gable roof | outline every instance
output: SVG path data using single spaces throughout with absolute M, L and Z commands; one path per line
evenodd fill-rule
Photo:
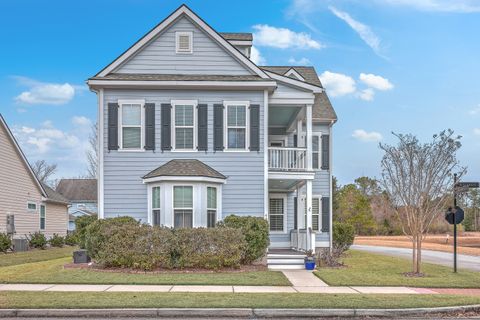
M 46 191 L 44 187 L 35 174 L 27 159 L 25 155 L 21 149 L 18 143 L 2 115 L 0 113 L 0 123 L 5 129 L 5 130 L 18 154 L 19 154 L 25 166 L 29 172 L 35 183 L 44 197 L 48 197 Z
M 97 179 L 61 179 L 58 184 L 56 191 L 71 201 L 87 201 L 97 202 Z
M 202 177 L 218 179 L 227 179 L 224 175 L 202 162 L 198 160 L 194 159 L 174 159 L 155 169 L 144 176 L 143 179 L 165 176 L 186 177 Z
M 69 204 L 70 202 L 69 200 L 62 195 L 51 188 L 47 185 L 43 183 L 42 184 L 42 185 L 46 192 L 47 196 L 47 201 L 52 202 L 65 204 Z
M 253 37 L 252 33 L 240 33 L 220 32 L 219 34 L 224 38 L 227 40 L 232 41 L 253 41 Z
M 240 62 L 253 72 L 262 78 L 269 79 L 268 75 L 230 43 L 221 35 L 217 32 L 187 6 L 183 3 L 181 6 L 156 26 L 135 43 L 128 49 L 98 73 L 94 77 L 104 77 L 113 71 L 129 58 L 131 57 L 140 50 L 164 30 L 173 22 L 182 15 L 185 15 L 191 19 L 198 27 L 211 36 L 212 39 L 214 40 L 236 58 Z

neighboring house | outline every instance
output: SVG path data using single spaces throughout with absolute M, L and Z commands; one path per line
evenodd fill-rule
M 78 217 L 85 216 L 90 216 L 95 215 L 98 213 L 92 211 L 76 209 L 71 213 L 69 213 L 69 218 L 68 231 L 74 231 L 76 228 L 75 221 Z
M 25 156 L 3 118 L 0 114 L 0 232 L 7 232 L 7 216 L 13 216 L 15 231 L 14 238 L 22 238 L 26 235 L 39 231 L 50 237 L 55 233 L 63 236 L 66 235 L 68 222 L 68 207 L 69 203 L 67 199 L 39 181 L 32 170 Z
M 332 129 L 337 117 L 313 67 L 259 67 L 249 59 L 252 43 L 252 33 L 219 33 L 183 4 L 174 12 L 88 81 L 88 86 L 98 94 L 99 122 L 98 212 L 100 218 L 128 215 L 146 223 L 174 227 L 212 227 L 218 221 L 231 214 L 264 217 L 270 224 L 270 248 L 314 249 L 331 246 Z

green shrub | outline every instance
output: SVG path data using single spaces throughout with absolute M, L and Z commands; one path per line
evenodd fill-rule
M 10 237 L 10 236 L 5 233 L 0 233 L 0 252 L 6 253 L 12 246 L 12 241 Z
M 42 233 L 40 232 L 36 232 L 32 234 L 30 233 L 28 237 L 27 236 L 29 247 L 32 248 L 36 248 L 45 249 L 47 244 L 47 239 L 45 235 Z
M 65 245 L 72 246 L 76 246 L 78 243 L 77 235 L 76 232 L 74 232 L 66 235 L 65 240 Z
M 93 215 L 89 216 L 88 215 L 84 215 L 84 216 L 77 217 L 75 220 L 75 232 L 77 240 L 77 244 L 79 245 L 81 249 L 85 249 L 86 248 L 85 237 L 86 229 L 89 225 L 98 220 L 97 215 Z
M 63 246 L 65 243 L 65 238 L 55 233 L 54 233 L 52 237 L 48 240 L 49 244 L 53 247 L 63 247 Z
M 269 229 L 268 222 L 264 219 L 260 217 L 230 215 L 225 218 L 223 222 L 219 222 L 219 226 L 240 229 L 245 238 L 247 245 L 244 255 L 242 259 L 242 263 L 248 264 L 264 256 L 269 245 Z
M 355 230 L 353 226 L 347 223 L 334 222 L 332 230 L 333 232 L 333 246 L 339 248 L 343 249 L 343 251 L 348 250 L 353 243 L 355 235 Z

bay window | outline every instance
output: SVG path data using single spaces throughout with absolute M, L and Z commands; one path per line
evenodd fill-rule
M 213 187 L 207 187 L 207 226 L 208 228 L 215 227 L 215 226 L 217 219 L 217 188 Z
M 153 187 L 152 190 L 152 221 L 153 225 L 157 225 L 157 226 L 161 224 L 160 219 L 160 187 Z
M 174 228 L 189 228 L 193 227 L 193 186 L 173 186 L 173 194 L 174 224 Z

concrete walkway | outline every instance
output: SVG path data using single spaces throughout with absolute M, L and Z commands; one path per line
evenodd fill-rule
M 328 287 L 328 285 L 319 278 L 314 275 L 312 271 L 302 270 L 282 270 L 282 272 L 294 287 Z
M 366 251 L 370 252 L 409 259 L 411 259 L 412 254 L 412 250 L 407 248 L 400 248 L 379 246 L 357 245 L 352 245 L 351 249 Z M 436 264 L 451 267 L 453 268 L 453 253 L 444 252 L 428 250 L 422 250 L 422 261 L 428 263 Z M 473 256 L 458 254 L 457 257 L 458 269 L 465 269 L 475 271 L 480 271 L 480 256 Z
M 357 286 L 349 287 L 321 286 L 305 285 L 308 283 L 299 283 L 304 280 L 298 280 L 297 284 L 302 285 L 284 286 L 213 286 L 191 285 L 87 285 L 65 284 L 4 284 L 0 285 L 0 291 L 25 291 L 48 292 L 144 292 L 167 293 L 179 292 L 202 293 L 311 293 L 334 294 L 454 294 L 480 296 L 480 289 L 439 289 L 400 287 L 363 287 Z

